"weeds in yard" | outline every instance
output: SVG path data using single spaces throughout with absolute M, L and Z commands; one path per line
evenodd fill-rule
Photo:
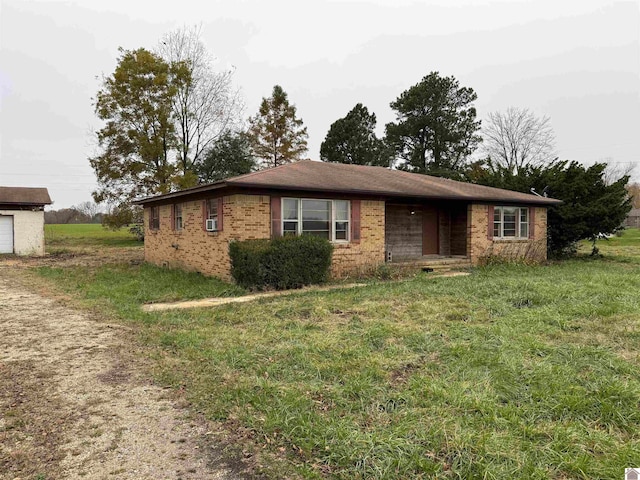
M 620 478 L 623 466 L 637 463 L 640 444 L 640 381 L 637 343 L 640 338 L 640 279 L 635 262 L 620 262 L 602 247 L 604 259 L 580 259 L 543 266 L 499 264 L 478 268 L 469 277 L 433 278 L 423 274 L 404 282 L 373 284 L 367 288 L 301 293 L 286 297 L 208 309 L 143 313 L 138 306 L 144 302 L 242 293 L 234 287 L 205 278 L 148 267 L 119 266 L 96 269 L 41 269 L 40 273 L 122 319 L 140 326 L 141 336 L 153 351 L 162 382 L 184 389 L 193 406 L 232 431 L 241 428 L 250 433 L 249 438 L 273 452 L 282 452 L 303 478 L 373 478 Z
M 76 267 L 72 269 L 45 267 L 38 268 L 39 274 L 56 282 L 69 292 L 82 292 L 86 299 L 120 314 L 140 318 L 139 308 L 142 303 L 159 302 L 167 302 L 185 299 L 234 296 L 244 294 L 246 290 L 211 277 L 206 277 L 198 273 L 159 267 L 148 264 L 137 265 L 115 264 L 99 268 L 85 267 Z

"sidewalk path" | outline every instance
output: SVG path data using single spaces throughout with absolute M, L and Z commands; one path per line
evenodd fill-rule
M 203 308 L 212 307 L 235 303 L 242 303 L 254 301 L 262 299 L 305 293 L 357 288 L 371 285 L 372 284 L 355 283 L 351 284 L 331 285 L 319 287 L 308 287 L 300 289 L 296 289 L 268 292 L 252 294 L 238 297 L 220 297 L 186 301 L 146 304 L 142 306 L 143 311 L 148 312 L 178 309 Z M 468 276 L 469 272 L 460 272 L 453 271 L 433 274 L 433 278 L 440 277 L 445 277 Z

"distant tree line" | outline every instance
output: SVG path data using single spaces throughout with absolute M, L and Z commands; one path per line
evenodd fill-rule
M 84 224 L 95 223 L 100 224 L 103 220 L 103 214 L 100 210 L 99 206 L 92 202 L 87 201 L 77 205 L 67 208 L 56 210 L 44 211 L 44 220 L 46 224 Z

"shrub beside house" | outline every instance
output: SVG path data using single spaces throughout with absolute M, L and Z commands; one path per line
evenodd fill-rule
M 231 274 L 234 280 L 242 287 L 259 289 L 270 288 L 282 289 L 299 288 L 306 285 L 319 284 L 328 281 L 333 247 L 326 239 L 311 235 L 285 236 L 272 239 L 259 239 L 231 242 L 229 249 L 231 264 Z

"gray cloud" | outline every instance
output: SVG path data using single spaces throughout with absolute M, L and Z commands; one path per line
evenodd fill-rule
M 331 123 L 361 101 L 377 114 L 380 134 L 394 117 L 388 103 L 432 70 L 454 76 L 477 91 L 479 116 L 511 106 L 526 107 L 552 118 L 560 156 L 589 163 L 606 157 L 622 163 L 639 161 L 640 91 L 640 13 L 636 2 L 585 1 L 485 2 L 480 4 L 459 0 L 444 3 L 367 1 L 247 2 L 220 0 L 205 5 L 191 0 L 183 0 L 178 10 L 173 3 L 156 2 L 152 11 L 135 2 L 115 1 L 107 3 L 3 0 L 0 22 L 0 185 L 48 185 L 58 208 L 87 200 L 94 184 L 87 158 L 94 153 L 95 142 L 88 132 L 100 126 L 92 110 L 91 99 L 99 88 L 101 74 L 110 74 L 116 66 L 117 48 L 153 47 L 163 33 L 184 23 L 203 22 L 203 36 L 223 67 L 235 66 L 237 85 L 243 89 L 247 105 L 247 116 L 255 113 L 261 100 L 277 82 L 284 87 L 310 131 L 310 158 L 318 158 L 318 149 Z

